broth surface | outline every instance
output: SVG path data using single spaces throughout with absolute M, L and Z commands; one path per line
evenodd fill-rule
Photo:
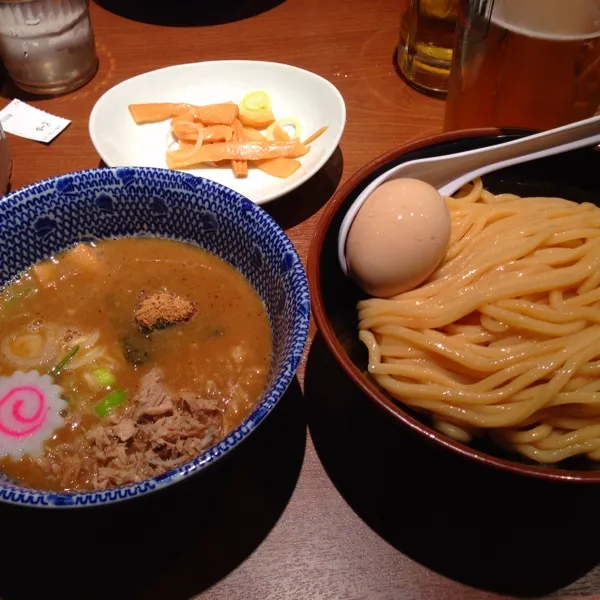
M 2 290 L 0 301 L 0 376 L 8 376 L 17 370 L 35 370 L 44 374 L 57 365 L 55 359 L 22 369 L 3 350 L 28 355 L 22 344 L 32 343 L 30 334 L 58 330 L 63 346 L 57 355 L 61 359 L 76 341 L 81 347 L 66 367 L 53 381 L 63 389 L 62 397 L 70 403 L 65 411 L 65 424 L 46 445 L 46 462 L 28 456 L 16 461 L 10 458 L 0 459 L 0 471 L 34 488 L 59 490 L 93 488 L 88 470 L 68 475 L 60 464 L 60 451 L 76 448 L 86 453 L 85 433 L 103 422 L 94 410 L 111 389 L 124 389 L 127 400 L 113 412 L 126 410 L 140 384 L 140 379 L 155 368 L 162 370 L 165 385 L 176 392 L 184 390 L 218 402 L 222 410 L 222 437 L 238 425 L 251 411 L 264 389 L 270 365 L 271 335 L 268 317 L 262 301 L 244 277 L 232 267 L 212 254 L 185 243 L 153 238 L 121 238 L 78 247 L 82 252 L 68 251 L 35 266 Z M 135 322 L 134 314 L 142 299 L 164 290 L 193 303 L 196 312 L 188 321 L 144 333 Z M 98 385 L 94 375 L 99 370 L 113 375 L 115 383 L 109 387 Z

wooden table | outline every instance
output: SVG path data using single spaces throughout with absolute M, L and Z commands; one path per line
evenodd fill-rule
M 600 495 L 596 489 L 541 484 L 487 471 L 440 452 L 398 430 L 362 399 L 332 360 L 317 333 L 295 383 L 267 422 L 219 467 L 174 489 L 111 509 L 53 512 L 0 507 L 0 596 L 3 600 L 41 598 L 112 598 L 178 600 L 194 597 L 213 600 L 480 599 L 510 597 L 594 598 L 600 589 L 600 571 L 594 568 L 600 559 Z M 164 66 L 204 60 L 246 58 L 284 62 L 314 71 L 333 82 L 347 100 L 348 120 L 341 147 L 318 176 L 295 193 L 266 207 L 285 228 L 304 260 L 322 208 L 340 182 L 376 156 L 407 141 L 441 131 L 443 102 L 412 91 L 396 74 L 393 61 L 398 29 L 397 0 L 252 0 L 212 3 L 171 0 L 159 10 L 140 0 L 98 0 L 91 8 L 101 65 L 96 77 L 84 89 L 49 101 L 28 97 L 6 84 L 0 107 L 16 96 L 73 121 L 69 129 L 48 146 L 9 136 L 14 162 L 12 188 L 72 170 L 98 167 L 100 162 L 88 136 L 87 121 L 92 106 L 104 91 L 129 77 Z

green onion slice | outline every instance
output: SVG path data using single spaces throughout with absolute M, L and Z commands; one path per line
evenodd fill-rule
M 109 414 L 118 406 L 125 402 L 126 398 L 125 390 L 121 389 L 116 389 L 103 398 L 94 408 L 96 415 L 102 418 L 106 417 Z
M 116 383 L 116 379 L 111 371 L 105 368 L 99 368 L 92 371 L 93 376 L 97 379 L 101 386 L 108 388 L 113 387 Z
M 253 112 L 271 109 L 271 100 L 268 94 L 263 91 L 254 91 L 241 98 L 240 107 L 243 111 Z
M 58 376 L 65 367 L 73 358 L 77 353 L 81 347 L 79 345 L 75 345 L 71 351 L 56 365 L 51 369 L 48 374 L 52 376 Z

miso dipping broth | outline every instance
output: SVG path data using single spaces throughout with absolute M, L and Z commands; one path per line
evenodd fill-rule
M 190 244 L 155 238 L 125 238 L 80 245 L 35 265 L 0 292 L 0 471 L 32 488 L 58 490 L 104 489 L 146 479 L 187 462 L 222 439 L 250 413 L 263 392 L 269 372 L 272 346 L 270 324 L 263 302 L 243 275 L 219 258 Z

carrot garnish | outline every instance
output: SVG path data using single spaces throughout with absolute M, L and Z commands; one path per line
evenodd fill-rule
M 249 140 L 258 141 L 263 141 L 266 139 L 264 135 L 256 129 L 249 127 L 244 127 L 243 130 L 245 139 Z
M 248 174 L 248 164 L 246 160 L 232 160 L 232 169 L 235 177 L 239 178 L 242 177 L 246 177 Z M 244 141 L 245 137 L 244 138 L 243 127 L 241 123 L 238 119 L 235 119 L 232 125 L 233 135 L 233 140 L 238 141 Z
M 266 92 L 255 91 L 244 96 L 238 105 L 233 102 L 218 103 L 201 106 L 185 103 L 141 103 L 128 105 L 135 124 L 155 123 L 171 119 L 166 155 L 167 167 L 174 169 L 182 169 L 202 165 L 218 167 L 229 164 L 236 178 L 247 177 L 251 165 L 271 176 L 282 178 L 291 177 L 302 165 L 297 159 L 310 151 L 309 144 L 316 140 L 328 128 L 323 126 L 301 143 L 302 125 L 299 119 L 292 116 L 276 120 L 272 110 L 270 97 Z M 294 130 L 293 136 L 290 132 L 291 126 Z
M 323 126 L 318 129 L 302 143 L 305 145 L 308 145 L 314 141 L 319 137 L 326 131 L 328 127 L 327 126 Z
M 191 113 L 194 121 L 207 125 L 212 125 L 221 124 L 230 125 L 238 115 L 239 109 L 233 102 L 217 104 L 202 106 L 195 106 L 190 104 L 180 103 L 157 103 L 135 104 L 129 105 L 129 110 L 136 124 L 140 124 L 157 122 Z
M 288 178 L 300 168 L 301 164 L 298 160 L 290 158 L 278 157 L 279 158 L 265 159 L 267 160 L 256 161 L 256 166 L 262 171 L 269 175 L 281 178 Z
M 192 107 L 190 104 L 182 103 L 148 103 L 144 104 L 133 104 L 128 107 L 131 114 L 136 124 L 140 124 L 157 122 L 182 115 L 189 112 Z
M 266 110 L 252 112 L 240 111 L 239 116 L 240 121 L 245 125 L 258 129 L 262 129 L 270 125 L 275 119 L 274 115 L 270 109 Z
M 202 130 L 205 143 L 231 141 L 233 136 L 233 132 L 231 127 L 226 125 L 214 125 L 210 126 L 202 127 Z M 181 121 L 177 119 L 173 119 L 171 126 L 171 130 L 174 136 L 179 140 L 195 141 L 197 139 L 198 131 L 194 125 L 201 125 L 189 122 Z
M 238 117 L 239 109 L 233 102 L 215 104 L 203 106 L 193 106 L 194 120 L 205 125 L 227 125 L 231 126 L 234 120 Z
M 291 139 L 288 133 L 278 124 L 276 124 L 274 128 L 272 130 L 273 139 L 275 140 L 282 141 L 288 141 Z
M 302 156 L 307 152 L 306 147 L 297 140 L 288 142 L 270 141 L 266 140 L 261 142 L 257 141 L 235 141 L 210 144 L 202 144 L 192 156 L 183 160 L 175 156 L 167 156 L 167 163 L 170 168 L 184 168 L 206 162 L 215 162 L 223 160 L 248 160 L 253 161 L 281 157 L 294 158 Z

